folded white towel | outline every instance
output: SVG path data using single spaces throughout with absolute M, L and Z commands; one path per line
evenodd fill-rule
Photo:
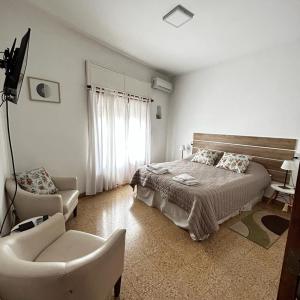
M 192 176 L 188 174 L 184 173 L 185 174 L 181 174 L 174 177 L 172 179 L 177 182 L 190 186 L 199 184 L 199 182 Z
M 168 173 L 168 169 L 162 167 L 147 165 L 146 169 L 151 172 L 155 174 L 159 175 L 163 174 Z
M 196 180 L 187 180 L 185 181 L 179 180 L 174 177 L 172 179 L 177 182 L 188 186 L 191 186 L 199 184 L 200 183 Z
M 147 165 L 147 167 L 152 169 L 157 170 L 164 168 L 158 165 Z
M 181 174 L 174 177 L 172 178 L 177 180 L 184 181 L 194 180 L 196 179 L 192 176 L 188 174 L 184 173 L 185 174 Z

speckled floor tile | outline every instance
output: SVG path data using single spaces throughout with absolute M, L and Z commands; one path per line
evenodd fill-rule
M 220 230 L 205 241 L 196 242 L 191 239 L 188 232 L 179 228 L 155 208 L 151 208 L 139 201 L 134 200 L 132 189 L 127 185 L 111 191 L 80 199 L 78 207 L 78 216 L 69 220 L 66 225 L 67 229 L 81 230 L 107 238 L 116 228 L 126 228 L 126 241 L 125 262 L 120 299 L 128 300 L 147 299 L 161 300 L 170 299 L 215 300 L 219 299 L 244 300 L 272 300 L 276 298 L 287 233 L 285 233 L 267 250 L 235 233 L 228 229 L 230 225 L 238 220 L 242 216 L 237 216 L 220 226 Z M 278 209 L 262 203 L 255 208 Z

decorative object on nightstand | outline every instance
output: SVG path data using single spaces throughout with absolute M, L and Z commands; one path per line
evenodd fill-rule
M 283 165 L 282 163 L 281 169 L 285 170 L 286 172 L 285 176 L 285 180 L 284 185 L 279 186 L 280 188 L 285 189 L 289 189 L 289 187 L 287 185 L 287 180 L 289 172 L 290 171 L 292 171 L 295 167 L 294 161 L 290 160 L 284 160 Z
M 183 154 L 186 149 L 185 145 L 181 145 L 179 148 L 179 151 L 181 151 L 181 157 L 183 160 Z
M 271 198 L 269 199 L 268 203 L 269 205 L 272 201 L 276 200 L 280 193 L 287 195 L 288 195 L 288 202 L 286 203 L 285 204 L 282 210 L 283 211 L 287 212 L 289 207 L 292 207 L 294 198 L 295 190 L 293 187 L 286 185 L 285 184 L 285 188 L 282 188 L 282 185 L 279 183 L 273 183 L 272 182 L 271 187 L 274 191 L 274 192 Z

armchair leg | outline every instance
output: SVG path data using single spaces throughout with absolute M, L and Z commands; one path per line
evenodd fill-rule
M 121 282 L 122 276 L 120 276 L 120 277 L 116 283 L 114 287 L 114 295 L 115 297 L 119 297 L 120 293 L 121 286 Z
M 77 217 L 77 206 L 76 206 L 73 212 L 73 216 L 76 217 Z

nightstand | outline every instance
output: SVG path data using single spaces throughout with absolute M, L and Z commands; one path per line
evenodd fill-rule
M 280 193 L 288 196 L 288 200 L 285 204 L 282 210 L 283 211 L 287 212 L 289 207 L 292 207 L 294 198 L 295 190 L 293 187 L 289 186 L 286 186 L 289 188 L 285 189 L 280 187 L 284 184 L 280 183 L 273 183 L 272 182 L 271 187 L 274 191 L 273 195 L 272 196 L 267 203 L 269 204 L 273 201 L 276 200 Z

